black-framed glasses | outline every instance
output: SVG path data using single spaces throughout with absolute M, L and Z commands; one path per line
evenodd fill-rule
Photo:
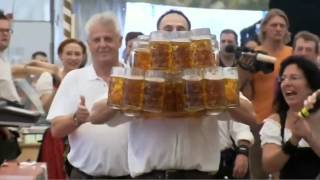
M 11 29 L 6 29 L 0 28 L 0 33 L 7 33 L 12 34 L 13 32 L 13 30 Z

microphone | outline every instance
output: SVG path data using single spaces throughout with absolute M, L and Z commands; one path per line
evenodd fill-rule
M 277 59 L 275 57 L 271 56 L 268 55 L 263 52 L 257 51 L 252 51 L 251 49 L 245 48 L 236 47 L 232 45 L 227 45 L 224 49 L 226 53 L 234 53 L 236 57 L 237 60 L 238 58 L 238 64 L 244 69 L 254 73 L 254 72 L 261 71 L 265 73 L 268 73 L 273 72 L 274 67 L 274 63 L 275 63 Z

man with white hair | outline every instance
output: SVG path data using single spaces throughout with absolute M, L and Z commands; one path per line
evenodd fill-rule
M 91 108 L 95 101 L 107 96 L 108 83 L 112 67 L 118 65 L 118 51 L 121 45 L 121 38 L 119 27 L 116 18 L 113 14 L 107 12 L 92 16 L 88 21 L 85 28 L 88 37 L 87 41 L 92 57 L 92 65 L 84 68 L 72 71 L 65 76 L 57 92 L 49 111 L 47 119 L 51 121 L 51 127 L 53 136 L 58 137 L 64 137 L 68 135 L 70 146 L 70 151 L 67 156 L 69 161 L 73 167 L 71 174 L 71 179 L 122 178 L 129 178 L 127 154 L 127 143 L 128 129 L 126 124 L 115 127 L 111 127 L 104 125 L 94 125 L 87 121 L 91 111 Z M 105 106 L 109 114 L 103 118 L 120 120 L 126 118 L 119 113 Z

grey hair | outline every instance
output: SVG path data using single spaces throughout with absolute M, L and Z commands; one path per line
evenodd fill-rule
M 107 25 L 112 25 L 114 26 L 116 31 L 119 35 L 121 34 L 120 29 L 120 27 L 116 16 L 111 12 L 107 11 L 108 12 L 99 13 L 92 16 L 87 22 L 85 26 L 85 31 L 87 38 L 89 34 L 92 27 L 93 26 L 99 23 L 103 25 L 109 26 Z

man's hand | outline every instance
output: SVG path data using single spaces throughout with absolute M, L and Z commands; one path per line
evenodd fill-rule
M 84 96 L 80 96 L 80 103 L 76 112 L 74 116 L 75 120 L 76 121 L 78 126 L 79 126 L 84 123 L 89 122 L 88 119 L 88 118 L 90 114 L 88 110 L 85 105 L 85 98 Z
M 233 177 L 238 178 L 243 178 L 246 174 L 248 170 L 248 157 L 245 155 L 241 154 L 237 154 L 234 164 L 233 175 Z

